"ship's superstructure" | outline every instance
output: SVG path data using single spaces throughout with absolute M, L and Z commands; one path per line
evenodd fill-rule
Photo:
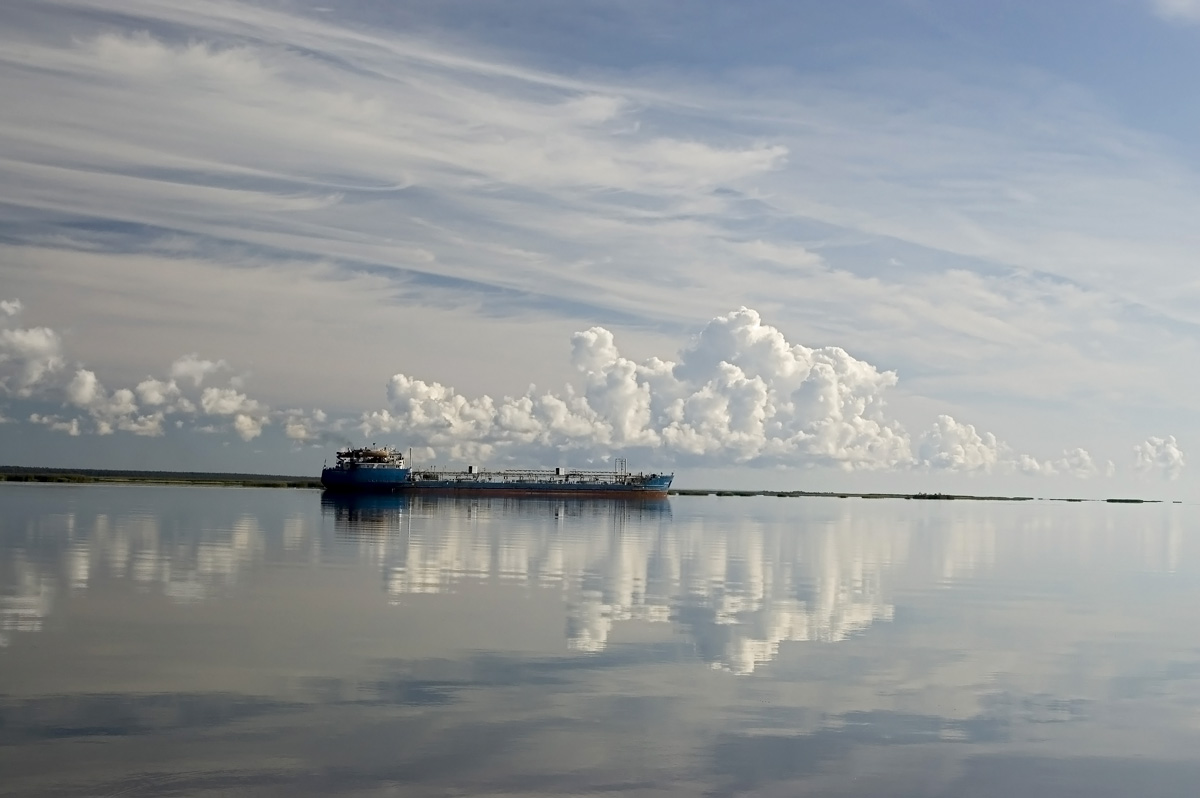
M 412 467 L 395 447 L 348 448 L 337 451 L 334 465 L 322 469 L 322 484 L 329 491 L 413 492 L 485 492 L 489 494 L 531 495 L 665 496 L 674 474 L 644 473 L 629 473 L 624 457 L 615 459 L 613 470 L 585 470 L 558 468 L 546 470 L 484 469 L 469 466 L 464 470 L 454 470 L 437 467 Z

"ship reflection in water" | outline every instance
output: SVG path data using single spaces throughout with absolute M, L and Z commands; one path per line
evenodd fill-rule
M 1199 780 L 1200 645 L 1193 618 L 1200 593 L 1200 509 L 1194 506 L 886 501 L 717 497 L 638 500 L 350 495 L 324 497 L 305 491 L 189 488 L 0 486 L 0 795 L 276 794 L 553 795 L 572 794 L 1122 796 L 1191 796 Z

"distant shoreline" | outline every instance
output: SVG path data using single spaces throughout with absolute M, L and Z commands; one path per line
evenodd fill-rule
M 320 478 L 288 475 L 244 474 L 238 473 L 154 471 L 99 469 L 68 469 L 41 467 L 0 466 L 0 482 L 58 484 L 144 484 L 318 489 L 322 487 Z M 689 489 L 671 489 L 668 493 L 673 496 L 766 497 L 805 497 L 914 500 L 1102 502 L 1135 504 L 1164 502 L 1164 500 L 1127 498 L 1094 499 L 928 493 L 883 493 L 834 491 Z
M 320 478 L 303 476 L 205 472 L 190 472 L 90 469 L 70 469 L 39 467 L 0 466 L 0 482 L 70 484 L 91 484 L 100 483 L 123 484 L 130 483 L 149 484 L 289 488 L 321 488 Z
M 1051 501 L 1077 503 L 1086 502 L 1099 502 L 1133 504 L 1152 503 L 1163 503 L 1165 500 L 1130 498 L 1089 499 L 1085 498 L 1044 498 L 1024 496 L 976 495 L 964 494 L 920 493 L 881 493 L 871 492 L 756 490 L 675 489 L 670 489 L 669 495 L 692 496 L 724 496 L 805 497 L 880 499 L 925 500 L 996 501 L 1025 502 L 1030 501 Z

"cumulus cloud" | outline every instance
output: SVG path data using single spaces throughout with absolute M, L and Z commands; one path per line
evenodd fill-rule
M 0 329 L 0 393 L 24 397 L 29 396 L 64 366 L 61 337 L 54 330 L 45 327 L 7 328 Z M 22 303 L 17 299 L 0 302 L 0 324 L 17 315 L 22 309 Z
M 194 386 L 199 386 L 208 376 L 229 367 L 224 360 L 213 361 L 202 359 L 195 353 L 191 353 L 180 358 L 173 363 L 170 369 L 170 375 L 172 379 L 190 379 Z
M 1100 465 L 1086 449 L 1078 448 L 1064 451 L 1059 458 L 1041 460 L 1031 455 L 1014 453 L 1010 447 L 991 433 L 979 433 L 973 425 L 958 422 L 950 416 L 941 414 L 936 421 L 934 427 L 920 437 L 917 449 L 917 464 L 924 467 L 970 473 L 1016 473 L 1046 476 L 1070 476 L 1081 479 L 1103 476 L 1113 476 L 1116 466 L 1109 460 Z
M 201 396 L 201 407 L 207 415 L 233 415 L 241 413 L 253 413 L 258 412 L 263 408 L 259 403 L 233 388 L 223 388 L 209 387 L 204 390 Z
M 243 413 L 239 413 L 234 415 L 233 426 L 238 435 L 245 441 L 252 440 L 260 435 L 263 427 L 268 421 L 262 416 L 255 416 Z
M 64 407 L 81 411 L 84 415 L 71 418 L 47 414 L 34 414 L 30 421 L 74 436 L 87 432 L 106 436 L 119 431 L 144 436 L 162 436 L 167 415 L 177 415 L 176 427 L 184 427 L 184 418 L 202 415 L 228 418 L 228 428 L 247 441 L 257 437 L 270 419 L 272 412 L 267 405 L 249 397 L 235 387 L 233 381 L 226 387 L 209 386 L 189 397 L 176 381 L 148 377 L 132 388 L 107 389 L 91 369 L 77 368 L 71 379 L 56 386 L 45 386 L 35 394 L 31 391 L 26 394 L 44 400 L 59 397 Z M 199 367 L 195 367 L 196 358 L 189 356 L 178 362 L 186 363 L 182 375 L 190 378 L 197 374 L 200 381 L 215 369 L 213 361 L 201 361 Z
M 1014 461 L 1018 471 L 1026 474 L 1052 476 L 1061 475 L 1085 479 L 1101 476 L 1111 477 L 1115 474 L 1116 466 L 1111 460 L 1099 464 L 1088 451 L 1081 447 L 1063 451 L 1060 457 L 1053 459 L 1041 460 L 1026 454 L 1021 455 Z
M 571 361 L 583 378 L 557 393 L 530 390 L 518 397 L 465 396 L 445 385 L 397 373 L 388 383 L 389 407 L 364 415 L 359 428 L 365 436 L 400 434 L 407 443 L 429 447 L 454 459 L 543 459 L 546 449 L 598 460 L 629 452 L 642 461 L 658 460 L 687 465 L 832 466 L 848 470 L 921 468 L 967 473 L 1089 477 L 1113 474 L 1112 462 L 1099 463 L 1086 449 L 1074 448 L 1051 460 L 1014 452 L 994 435 L 944 414 L 913 443 L 902 425 L 885 413 L 887 391 L 897 384 L 897 375 L 855 358 L 836 346 L 814 349 L 792 343 L 751 309 L 743 308 L 712 320 L 675 360 L 649 359 L 638 363 L 621 355 L 611 332 L 598 326 L 573 335 Z
M 200 405 L 206 415 L 233 416 L 233 428 L 243 440 L 248 441 L 257 437 L 261 434 L 263 426 L 268 422 L 269 409 L 263 404 L 232 387 L 228 388 L 207 387 L 201 395 Z
M 1134 447 L 1136 470 L 1145 473 L 1159 472 L 1171 480 L 1176 479 L 1186 465 L 1185 457 L 1174 436 L 1167 436 L 1166 438 L 1152 437 Z
M 284 434 L 288 439 L 297 443 L 347 445 L 352 444 L 342 430 L 350 423 L 348 419 L 331 420 L 325 412 L 319 408 L 307 411 L 298 409 L 285 410 L 281 415 Z
M 58 416 L 48 415 L 43 415 L 35 413 L 30 415 L 29 419 L 31 423 L 42 425 L 47 427 L 54 431 L 63 432 L 71 436 L 79 436 L 81 432 L 79 421 L 74 418 L 66 420 Z
M 80 369 L 66 388 L 68 400 L 77 406 L 86 407 L 93 403 L 104 392 L 96 376 L 92 371 Z
M 1008 447 L 997 440 L 993 433 L 979 434 L 973 425 L 960 423 L 948 415 L 939 415 L 933 428 L 922 435 L 918 445 L 918 462 L 932 468 L 971 472 L 990 472 L 998 467 L 1013 462 L 1007 459 Z
M 166 382 L 153 378 L 148 378 L 137 385 L 136 389 L 140 402 L 145 405 L 155 407 L 173 404 L 181 399 L 181 392 L 174 380 Z
M 390 407 L 365 416 L 361 428 L 366 435 L 382 432 L 402 433 L 415 443 L 477 456 L 501 454 L 518 456 L 531 447 L 581 451 L 596 458 L 622 451 L 641 450 L 685 462 L 772 464 L 826 464 L 848 469 L 875 469 L 907 464 L 911 458 L 908 438 L 899 424 L 883 416 L 884 393 L 898 381 L 894 372 L 881 371 L 836 347 L 813 349 L 788 342 L 779 330 L 763 323 L 757 311 L 746 308 L 713 319 L 675 362 L 652 358 L 640 363 L 621 356 L 611 332 L 598 326 L 574 335 L 571 360 L 582 376 L 582 387 L 568 386 L 559 394 L 530 391 L 520 397 L 465 397 L 446 386 L 397 373 L 388 384 Z
M 1102 466 L 1096 462 L 1089 452 L 1081 448 L 1070 449 L 1066 450 L 1061 457 L 1044 465 L 1047 469 L 1047 473 L 1054 473 L 1071 475 L 1085 479 L 1103 474 L 1111 476 L 1114 471 L 1114 466 L 1110 461 Z
M 140 414 L 134 391 L 124 388 L 109 393 L 91 370 L 79 369 L 65 390 L 69 404 L 87 411 L 93 423 L 96 434 L 107 435 L 119 430 L 143 436 L 159 436 L 163 434 L 163 412 L 159 411 L 146 414 Z
M 270 408 L 238 391 L 232 378 L 228 388 L 206 387 L 198 397 L 189 398 L 176 380 L 183 379 L 197 389 L 207 377 L 228 367 L 224 360 L 204 360 L 190 353 L 171 364 L 169 381 L 150 376 L 132 388 L 106 389 L 94 371 L 79 366 L 67 379 L 62 339 L 57 331 L 45 327 L 23 328 L 0 327 L 0 394 L 38 401 L 59 401 L 63 407 L 82 413 L 74 416 L 46 413 L 32 413 L 28 421 L 75 437 L 87 432 L 105 436 L 119 431 L 144 436 L 163 436 L 166 415 L 196 416 L 202 408 L 205 415 L 230 416 L 230 428 L 247 441 L 257 436 L 269 420 Z M 0 302 L 0 323 L 16 315 L 24 308 L 18 299 Z
M 247 393 L 242 379 L 230 376 L 224 385 L 203 385 L 216 373 L 230 369 L 228 363 L 188 354 L 171 364 L 168 379 L 149 376 L 131 388 L 106 389 L 94 371 L 80 366 L 53 386 L 43 378 L 62 369 L 61 342 L 56 332 L 41 327 L 39 335 L 0 337 L 5 392 L 56 398 L 77 416 L 35 412 L 28 420 L 63 433 L 162 435 L 167 416 L 175 417 L 175 426 L 202 432 L 232 431 L 247 442 L 260 436 L 267 425 L 277 424 L 286 438 L 298 444 L 347 444 L 345 432 L 355 425 L 364 437 L 396 435 L 415 450 L 459 460 L 545 462 L 548 452 L 590 463 L 624 455 L 671 465 L 827 466 L 847 470 L 930 469 L 969 473 L 1015 473 L 1086 478 L 1114 473 L 1112 462 L 1100 463 L 1080 447 L 1048 460 L 1014 452 L 996 436 L 944 414 L 913 443 L 903 426 L 885 413 L 887 393 L 898 383 L 897 374 L 856 358 L 838 347 L 811 348 L 792 342 L 751 309 L 744 307 L 711 320 L 673 361 L 652 357 L 639 362 L 623 356 L 611 331 L 597 326 L 572 335 L 570 361 L 581 377 L 558 392 L 540 392 L 534 385 L 520 397 L 465 396 L 446 385 L 396 373 L 387 384 L 388 407 L 353 418 L 332 418 L 320 408 L 276 410 Z M 1160 469 L 1173 478 L 1183 466 L 1183 455 L 1174 438 L 1152 438 L 1136 447 L 1138 470 Z

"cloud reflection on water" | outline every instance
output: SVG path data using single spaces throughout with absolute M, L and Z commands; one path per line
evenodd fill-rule
M 603 652 L 621 623 L 670 624 L 691 639 L 699 656 L 714 668 L 747 675 L 777 657 L 781 645 L 790 642 L 836 643 L 896 616 L 892 589 L 898 569 L 908 584 L 949 585 L 987 571 L 996 560 L 997 530 L 987 512 L 937 516 L 904 513 L 882 526 L 844 502 L 798 526 L 757 517 L 733 523 L 701 513 L 675 514 L 669 501 L 584 501 L 327 496 L 322 499 L 323 528 L 312 516 L 290 515 L 267 530 L 252 512 L 219 515 L 195 527 L 164 534 L 163 520 L 150 512 L 80 514 L 78 510 L 39 519 L 39 529 L 22 542 L 9 532 L 4 545 L 9 554 L 0 573 L 0 642 L 9 643 L 13 633 L 39 631 L 59 592 L 85 593 L 98 568 L 110 579 L 127 580 L 179 603 L 202 602 L 231 588 L 246 569 L 298 558 L 321 563 L 350 557 L 379 566 L 387 599 L 395 604 L 412 595 L 447 593 L 468 581 L 509 583 L 562 591 L 566 609 L 566 648 L 575 652 Z M 1180 564 L 1182 531 L 1178 521 L 1121 535 L 1121 545 L 1150 571 L 1173 572 Z M 1089 529 L 1037 539 L 1043 521 L 1033 514 L 1022 529 L 1006 530 L 1008 548 L 1036 545 L 1067 557 L 1097 557 L 1097 536 L 1117 531 Z M 49 559 L 35 549 L 57 550 Z
M 0 694 L 0 763 L 21 795 L 275 790 L 281 795 L 383 790 L 401 783 L 410 793 L 552 794 L 671 789 L 677 794 L 977 794 L 984 778 L 997 795 L 1056 794 L 1018 773 L 998 774 L 990 762 L 1014 762 L 1096 795 L 1147 770 L 1134 757 L 1160 759 L 1172 779 L 1149 785 L 1146 794 L 1164 794 L 1188 776 L 1200 687 L 1188 608 L 1195 605 L 1198 558 L 1187 524 L 1195 508 L 711 498 L 649 504 L 368 498 L 325 501 L 296 491 L 19 488 L 8 491 L 0 526 L 0 620 L 10 645 L 0 653 L 0 668 L 13 675 Z
M 255 516 L 246 513 L 213 528 L 175 530 L 165 536 L 159 516 L 143 510 L 113 514 L 107 512 L 89 513 L 76 510 L 29 519 L 37 524 L 17 534 L 11 523 L 0 527 L 0 641 L 0 645 L 10 644 L 12 632 L 39 632 L 60 594 L 85 596 L 98 573 L 109 579 L 130 581 L 146 590 L 154 588 L 173 601 L 182 604 L 201 602 L 229 587 L 253 561 L 261 561 L 265 552 L 264 534 Z M 18 513 L 11 521 L 23 520 Z
M 464 580 L 495 580 L 562 589 L 567 603 L 566 643 L 571 651 L 594 652 L 605 650 L 616 624 L 623 622 L 675 623 L 695 640 L 698 653 L 714 667 L 745 675 L 774 658 L 785 641 L 839 641 L 893 615 L 893 607 L 883 596 L 884 572 L 905 546 L 902 538 L 860 526 L 847 516 L 816 530 L 802 531 L 750 524 L 734 528 L 672 517 L 670 502 L 626 502 L 453 499 L 436 500 L 370 496 L 330 496 L 322 504 L 342 539 L 359 541 L 384 568 L 386 590 L 395 602 L 407 595 L 449 592 Z

